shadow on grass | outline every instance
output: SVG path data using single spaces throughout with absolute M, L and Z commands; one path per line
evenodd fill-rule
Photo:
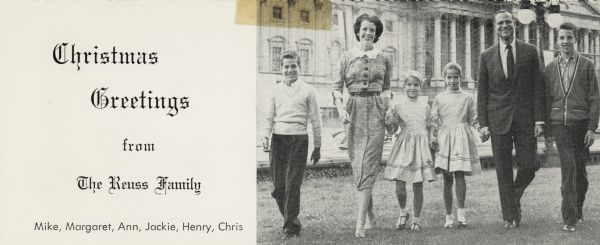
M 597 217 L 600 217 L 599 188 L 594 188 L 600 179 L 600 166 L 588 166 L 588 173 L 590 185 L 584 207 L 585 221 L 577 226 L 577 231 L 573 233 L 562 232 L 562 219 L 560 213 L 560 168 L 541 169 L 537 172 L 536 177 L 527 190 L 522 200 L 523 216 L 521 228 L 508 230 L 502 228 L 502 222 L 496 176 L 495 170 L 488 170 L 479 175 L 467 177 L 467 218 L 469 225 L 466 229 L 450 228 L 443 228 L 445 211 L 442 196 L 442 181 L 424 184 L 424 205 L 421 217 L 422 231 L 398 230 L 393 229 L 399 210 L 394 191 L 394 184 L 379 177 L 374 190 L 374 210 L 377 222 L 375 229 L 367 231 L 367 237 L 362 239 L 354 238 L 355 220 L 355 190 L 352 176 L 306 180 L 302 186 L 301 209 L 299 217 L 303 225 L 303 229 L 299 238 L 288 240 L 285 244 L 600 244 L 599 224 Z M 272 187 L 270 182 L 257 183 L 257 243 L 262 244 L 280 244 L 282 218 L 270 193 Z M 412 215 L 412 190 L 408 184 L 409 197 L 408 208 Z

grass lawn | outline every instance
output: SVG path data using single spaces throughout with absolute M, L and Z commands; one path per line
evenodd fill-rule
M 585 221 L 576 227 L 577 231 L 573 233 L 563 232 L 560 211 L 560 168 L 545 168 L 538 171 L 534 180 L 525 193 L 522 200 L 523 215 L 521 228 L 507 230 L 503 229 L 496 175 L 495 170 L 485 170 L 479 175 L 467 177 L 467 220 L 470 226 L 465 229 L 446 229 L 442 227 L 445 219 L 445 214 L 442 197 L 442 184 L 440 180 L 424 185 L 424 205 L 421 217 L 421 225 L 424 230 L 418 232 L 407 230 L 396 231 L 393 227 L 398 217 L 399 208 L 394 193 L 394 184 L 379 177 L 374 188 L 374 206 L 377 223 L 374 230 L 367 230 L 367 237 L 362 239 L 354 238 L 356 205 L 355 200 L 355 189 L 352 176 L 311 179 L 304 181 L 302 188 L 300 219 L 304 227 L 299 238 L 289 240 L 286 244 L 600 244 L 600 187 L 600 166 L 587 166 L 590 185 L 583 211 Z M 274 200 L 270 195 L 272 188 L 272 182 L 257 183 L 257 243 L 262 244 L 280 243 L 282 220 Z M 412 215 L 412 190 L 409 186 L 408 210 Z

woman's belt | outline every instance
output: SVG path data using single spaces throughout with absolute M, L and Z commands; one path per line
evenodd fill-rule
M 349 94 L 352 96 L 366 97 L 371 96 L 379 96 L 380 94 L 380 92 L 372 91 L 362 91 L 358 92 L 350 92 Z

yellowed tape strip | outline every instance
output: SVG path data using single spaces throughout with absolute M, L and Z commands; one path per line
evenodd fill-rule
M 242 25 L 272 26 L 273 27 L 310 29 L 323 30 L 330 30 L 331 26 L 332 6 L 330 0 L 236 0 L 236 7 L 235 23 Z

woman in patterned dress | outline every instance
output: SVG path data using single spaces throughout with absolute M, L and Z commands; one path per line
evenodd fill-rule
M 354 24 L 354 32 L 359 44 L 343 54 L 339 71 L 332 85 L 334 101 L 340 117 L 347 129 L 347 139 L 349 158 L 352 163 L 353 173 L 358 194 L 358 209 L 356 221 L 356 231 L 355 236 L 361 238 L 365 236 L 365 229 L 372 228 L 375 222 L 373 211 L 372 191 L 377 171 L 377 166 L 381 161 L 385 131 L 384 118 L 390 98 L 390 81 L 391 65 L 389 60 L 380 49 L 374 47 L 374 43 L 378 41 L 383 31 L 383 25 L 378 17 L 365 14 L 359 16 Z M 345 85 L 350 95 L 345 107 L 343 107 L 342 90 Z

